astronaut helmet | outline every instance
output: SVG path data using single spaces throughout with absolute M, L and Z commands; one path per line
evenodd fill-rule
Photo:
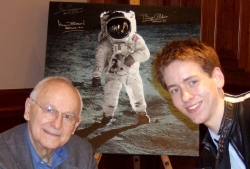
M 124 41 L 127 37 L 136 32 L 136 25 L 135 14 L 134 12 L 130 10 L 131 11 L 115 11 L 107 13 L 106 14 L 106 35 L 113 41 Z

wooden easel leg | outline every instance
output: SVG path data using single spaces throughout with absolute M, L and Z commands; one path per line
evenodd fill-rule
M 172 167 L 168 156 L 165 155 L 165 156 L 162 155 L 161 157 L 164 168 L 165 169 L 172 169 Z
M 134 162 L 134 169 L 140 169 L 140 156 L 139 155 L 135 155 L 133 156 Z
M 102 154 L 100 153 L 95 153 L 94 156 L 95 160 L 96 158 L 97 165 L 98 165 L 102 156 Z

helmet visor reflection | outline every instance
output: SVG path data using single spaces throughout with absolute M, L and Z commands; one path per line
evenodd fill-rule
M 122 39 L 128 36 L 131 30 L 130 23 L 127 19 L 123 18 L 117 18 L 110 20 L 107 24 L 107 32 L 112 38 L 117 39 Z

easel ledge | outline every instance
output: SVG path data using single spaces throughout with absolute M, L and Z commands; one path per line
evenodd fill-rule
M 169 157 L 165 155 L 162 155 L 161 158 L 164 168 L 165 169 L 173 169 L 170 162 Z M 140 169 L 140 157 L 139 155 L 135 155 L 133 156 L 134 160 L 134 169 Z M 100 153 L 95 153 L 94 156 L 95 160 L 96 158 L 97 163 L 98 165 L 101 159 L 102 155 L 101 153 Z

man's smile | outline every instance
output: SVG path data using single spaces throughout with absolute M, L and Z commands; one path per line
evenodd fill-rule
M 189 113 L 193 113 L 194 111 L 195 113 L 196 109 L 197 111 L 200 106 L 202 102 L 202 101 L 199 102 L 191 106 L 186 108 Z

